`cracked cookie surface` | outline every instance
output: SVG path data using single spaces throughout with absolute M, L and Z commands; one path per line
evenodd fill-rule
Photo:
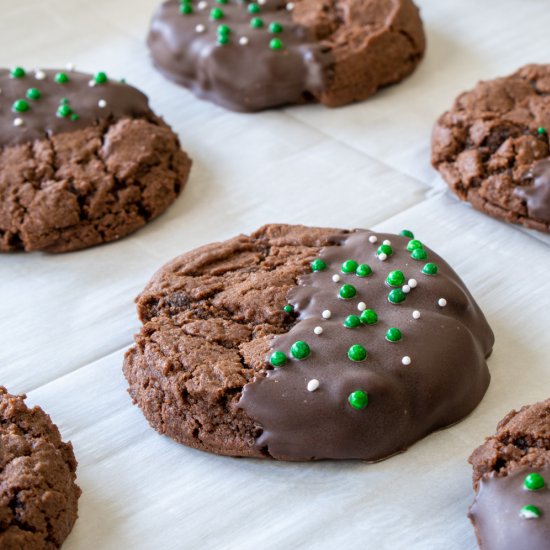
M 0 386 L 0 547 L 5 550 L 45 550 L 59 548 L 70 532 L 77 518 L 77 502 L 81 492 L 75 482 L 77 465 L 71 444 L 63 442 L 57 428 L 43 410 L 37 407 L 28 408 L 24 402 L 24 396 L 12 396 Z

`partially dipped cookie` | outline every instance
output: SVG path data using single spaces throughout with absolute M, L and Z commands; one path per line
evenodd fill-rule
M 168 78 L 191 89 L 196 95 L 236 111 L 256 111 L 284 105 L 316 101 L 334 107 L 365 99 L 381 87 L 398 82 L 414 71 L 423 56 L 425 45 L 424 32 L 418 9 L 411 0 L 297 0 L 290 2 L 275 0 L 256 2 L 237 0 L 168 0 L 159 7 L 152 20 L 148 41 L 155 66 Z
M 532 550 L 548 550 L 550 546 L 550 399 L 509 413 L 498 425 L 496 434 L 488 438 L 469 458 L 473 468 L 473 478 L 476 496 L 468 514 L 475 528 L 481 550 L 517 550 L 521 548 Z
M 191 163 L 187 155 L 181 150 L 178 137 L 163 120 L 151 111 L 146 96 L 134 87 L 114 80 L 102 72 L 92 75 L 72 71 L 42 70 L 28 71 L 18 67 L 10 70 L 0 68 L 0 251 L 35 250 L 62 252 L 79 249 L 118 239 L 136 230 L 163 212 L 176 198 L 187 181 Z
M 272 458 L 284 460 L 349 459 L 379 460 L 401 451 L 434 430 L 458 421 L 474 409 L 488 388 L 489 376 L 486 361 L 493 347 L 493 333 L 468 290 L 446 262 L 407 231 L 401 235 L 284 225 L 267 225 L 250 236 L 240 236 L 225 242 L 212 244 L 184 254 L 160 269 L 137 299 L 138 310 L 143 326 L 134 346 L 125 355 L 124 370 L 130 393 L 154 429 L 186 445 L 220 454 Z
M 450 187 L 461 199 L 469 201 L 476 209 L 502 220 L 545 232 L 550 232 L 550 95 L 550 65 L 527 65 L 512 75 L 478 83 L 473 89 L 459 95 L 451 109 L 442 115 L 435 124 L 432 137 L 432 163 Z
M 57 428 L 46 413 L 38 407 L 28 408 L 24 401 L 24 396 L 10 395 L 5 388 L 0 387 L 0 547 L 4 550 L 42 550 L 59 548 L 70 532 L 77 518 L 77 502 L 81 492 L 75 482 L 77 465 L 71 444 L 63 442 Z

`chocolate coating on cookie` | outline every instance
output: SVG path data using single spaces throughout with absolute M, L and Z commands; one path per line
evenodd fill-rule
M 437 428 L 453 423 L 468 414 L 481 400 L 490 381 L 485 359 L 492 350 L 493 335 L 478 307 L 458 276 L 439 256 L 426 247 L 427 258 L 421 261 L 413 260 L 406 246 L 410 239 L 394 235 L 357 231 L 339 238 L 338 246 L 325 247 L 320 256 L 328 268 L 300 277 L 298 286 L 289 292 L 288 301 L 298 316 L 297 322 L 288 333 L 275 337 L 271 348 L 288 354 L 290 362 L 245 386 L 240 404 L 248 415 L 262 424 L 263 432 L 256 444 L 275 458 L 295 460 L 326 458 L 355 458 L 377 460 L 398 452 Z M 377 323 L 347 328 L 345 322 L 349 315 L 361 316 L 360 303 L 377 314 Z M 373 272 L 366 277 L 341 272 L 342 265 L 349 259 L 370 266 Z M 292 358 L 291 347 L 296 340 L 308 343 L 311 351 L 309 356 L 300 360 Z M 359 410 L 352 407 L 348 399 L 356 390 L 368 394 L 368 406 Z M 399 283 L 395 288 L 399 293 L 411 278 L 417 281 L 396 296 L 403 302 L 391 303 L 393 287 L 386 282 L 391 272 Z M 349 350 L 357 344 L 366 350 L 366 358 L 357 362 L 350 359 Z M 379 245 L 390 247 L 393 251 L 385 261 L 380 261 Z M 437 274 L 431 275 L 422 272 L 428 260 L 437 266 Z M 351 298 L 343 300 L 341 289 L 354 293 L 342 285 L 351 285 L 357 293 Z M 320 387 L 314 392 L 308 391 L 307 381 L 317 379 Z M 413 311 L 420 311 L 420 319 L 413 318 Z M 323 328 L 320 335 L 314 334 L 317 326 Z M 339 274 L 337 283 L 333 279 L 333 274 Z M 381 245 L 389 239 L 392 245 Z M 376 236 L 376 244 L 368 241 Z M 393 337 L 391 329 L 399 329 Z
M 0 69 L 0 146 L 9 146 L 46 138 L 52 135 L 82 129 L 96 124 L 101 120 L 117 121 L 123 118 L 154 118 L 146 96 L 134 87 L 108 78 L 103 82 L 97 84 L 95 76 L 73 71 L 45 70 L 25 71 L 23 76 L 15 77 L 11 75 L 15 70 Z M 25 102 L 19 105 L 22 110 L 17 110 L 17 102 Z M 67 81 L 63 78 L 58 75 L 65 75 Z
M 260 4 L 235 0 L 220 4 L 210 0 L 182 2 L 169 0 L 159 7 L 152 20 L 148 41 L 155 65 L 169 78 L 189 88 L 197 95 L 237 111 L 254 111 L 289 104 L 318 100 L 329 106 L 341 105 L 366 98 L 380 87 L 400 80 L 413 71 L 423 54 L 425 44 L 422 26 L 416 6 L 409 0 L 370 0 L 366 2 L 354 0 L 339 0 L 335 2 L 303 0 L 288 3 L 282 0 L 267 0 Z
M 130 393 L 154 428 L 187 445 L 222 454 L 296 460 L 332 458 L 381 459 L 402 450 L 431 431 L 459 420 L 476 406 L 490 382 L 485 360 L 493 346 L 493 335 L 477 305 L 456 274 L 441 258 L 421 244 L 424 260 L 412 260 L 408 238 L 370 232 L 274 225 L 262 228 L 254 234 L 203 247 L 177 258 L 158 272 L 137 300 L 143 327 L 125 358 L 124 372 L 130 386 Z M 343 327 L 348 315 L 360 316 L 363 308 L 377 311 L 377 324 L 351 322 Z M 348 274 L 340 273 L 343 261 L 350 259 L 370 266 L 372 273 L 364 266 Z M 352 361 L 348 355 L 353 344 L 363 346 L 369 355 L 362 361 Z M 395 274 L 390 280 L 399 287 L 389 287 L 385 282 L 391 271 L 402 270 L 405 283 Z M 275 368 L 270 358 L 277 350 L 288 358 Z M 358 390 L 367 393 L 368 405 L 360 409 L 364 396 L 357 394 L 350 405 L 350 395 Z M 388 258 L 376 253 L 381 245 Z
M 461 199 L 468 200 L 476 209 L 498 218 L 544 232 L 550 232 L 550 185 L 548 181 L 547 159 L 550 155 L 549 141 L 550 121 L 550 65 L 528 65 L 509 76 L 479 83 L 471 90 L 460 95 L 450 110 L 442 115 L 435 125 L 432 138 L 432 163 L 452 189 Z
M 473 469 L 473 477 L 476 496 L 470 510 L 469 516 L 474 526 L 481 550 L 516 550 L 523 547 L 532 550 L 548 550 L 550 538 L 550 399 L 509 413 L 499 424 L 496 434 L 488 438 L 483 445 L 476 449 L 470 458 Z
M 71 444 L 62 442 L 58 429 L 38 406 L 30 409 L 24 404 L 24 397 L 11 395 L 0 386 L 0 548 L 7 550 L 15 549 L 38 550 L 59 548 L 70 532 L 77 518 L 77 502 L 81 492 L 75 482 L 77 465 Z

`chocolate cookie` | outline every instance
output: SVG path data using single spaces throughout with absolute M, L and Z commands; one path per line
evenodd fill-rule
M 550 131 L 550 65 L 528 65 L 510 76 L 480 83 L 471 91 L 461 94 L 456 100 L 452 109 L 441 116 L 434 127 L 432 142 L 432 163 L 449 185 L 461 199 L 470 201 L 475 208 L 495 217 L 544 232 L 550 232 L 550 155 L 548 131 Z
M 62 441 L 58 430 L 46 413 L 38 407 L 29 409 L 24 402 L 24 396 L 9 395 L 4 387 L 0 387 L 0 547 L 4 550 L 41 550 L 59 548 L 70 532 L 77 518 L 77 502 L 81 492 L 75 482 L 77 465 L 71 444 Z
M 384 86 L 398 82 L 411 73 L 422 58 L 425 48 L 425 38 L 418 9 L 411 0 L 296 0 L 292 3 L 281 0 L 264 0 L 257 3 L 239 0 L 169 0 L 161 5 L 153 17 L 148 42 L 156 67 L 170 79 L 189 88 L 198 96 L 234 110 L 251 112 L 283 105 L 316 101 L 334 107 L 365 99 Z
M 125 358 L 124 369 L 132 397 L 155 429 L 186 445 L 222 454 L 296 460 L 357 458 L 374 461 L 397 453 L 432 431 L 460 420 L 477 406 L 488 386 L 489 374 L 485 360 L 491 352 L 494 338 L 485 318 L 458 276 L 442 259 L 407 232 L 404 236 L 271 224 L 250 235 L 196 249 L 170 262 L 156 274 L 136 301 L 143 327 Z
M 550 399 L 510 413 L 498 424 L 496 434 L 488 438 L 469 458 L 474 469 L 473 480 L 477 494 L 469 514 L 482 550 L 549 550 L 550 542 Z
M 93 76 L 71 71 L 40 70 L 28 72 L 21 68 L 10 70 L 0 69 L 0 251 L 15 250 L 61 252 L 79 249 L 120 238 L 134 231 L 164 211 L 175 199 L 186 182 L 191 163 L 187 155 L 182 151 L 177 137 L 167 125 L 149 109 L 147 96 L 129 85 L 114 81 L 101 72 Z

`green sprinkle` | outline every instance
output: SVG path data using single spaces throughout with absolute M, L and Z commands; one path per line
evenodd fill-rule
M 291 347 L 290 352 L 293 357 L 299 360 L 305 359 L 309 356 L 311 351 L 309 346 L 306 342 L 302 341 L 296 341 Z
M 411 239 L 414 239 L 414 234 L 409 230 L 405 229 L 400 232 L 400 235 L 407 237 Z
M 401 331 L 397 328 L 393 327 L 390 327 L 386 333 L 386 339 L 391 342 L 396 342 L 402 339 L 402 335 Z
M 250 3 L 247 8 L 248 12 L 252 14 L 256 14 L 260 12 L 260 6 L 256 3 Z
M 219 34 L 217 38 L 217 43 L 221 45 L 225 45 L 229 43 L 230 41 L 230 36 L 226 34 Z
M 26 76 L 26 71 L 21 67 L 14 67 L 10 72 L 10 76 L 13 78 L 22 78 Z
M 535 473 L 531 473 L 526 476 L 524 482 L 524 486 L 526 490 L 532 491 L 536 491 L 541 489 L 545 487 L 545 481 L 542 475 Z
M 374 310 L 370 309 L 366 309 L 361 313 L 360 320 L 363 324 L 372 325 L 376 324 L 378 321 L 378 316 L 376 312 Z
M 405 281 L 405 277 L 402 271 L 398 270 L 394 270 L 396 271 L 391 271 L 388 275 L 386 279 L 387 284 L 393 287 L 399 287 L 403 285 Z
M 541 510 L 537 507 L 533 505 L 526 505 L 521 508 L 520 512 L 520 516 L 525 519 L 535 519 L 540 518 L 541 514 L 542 516 Z
M 399 288 L 391 290 L 387 298 L 390 303 L 397 304 L 401 303 L 406 299 L 406 295 L 403 291 L 402 289 Z
M 229 26 L 225 24 L 222 24 L 217 27 L 217 31 L 218 35 L 226 35 L 228 36 L 231 32 L 231 30 Z
M 276 351 L 271 354 L 270 358 L 270 362 L 272 366 L 276 367 L 280 367 L 286 364 L 287 362 L 287 358 L 286 354 L 280 351 Z
M 283 49 L 283 45 L 282 41 L 278 38 L 274 38 L 270 41 L 269 45 L 270 49 L 275 50 L 279 50 Z
M 537 131 L 538 134 L 541 135 L 546 135 L 547 133 L 546 129 L 543 127 L 539 127 Z
M 313 272 L 324 271 L 327 267 L 325 261 L 320 258 L 318 258 L 311 262 L 311 268 Z
M 283 27 L 280 23 L 276 22 L 271 22 L 268 28 L 268 29 L 270 33 L 277 34 L 281 33 L 283 31 Z
M 436 275 L 438 272 L 438 266 L 434 263 L 428 263 L 423 267 L 422 272 L 427 275 Z
M 217 3 L 222 4 L 227 4 L 228 2 L 228 0 L 216 0 Z
M 37 100 L 41 98 L 41 92 L 36 88 L 29 88 L 26 93 L 26 97 L 29 99 L 33 100 Z
M 349 284 L 346 284 L 342 285 L 339 291 L 339 296 L 343 299 L 352 299 L 357 294 L 356 290 L 354 286 Z
M 218 8 L 213 8 L 210 12 L 210 19 L 215 20 L 219 20 L 223 18 L 224 18 L 224 13 L 222 9 Z
M 193 8 L 191 4 L 185 3 L 183 4 L 181 4 L 179 10 L 181 15 L 189 15 L 193 13 Z
M 349 403 L 354 409 L 361 410 L 367 407 L 368 403 L 368 394 L 361 390 L 356 390 L 349 395 L 348 400 Z
M 359 317 L 355 315 L 349 315 L 344 321 L 343 325 L 347 328 L 356 328 L 361 325 L 361 322 Z
M 94 78 L 94 82 L 99 85 L 107 83 L 108 79 L 106 73 L 104 72 L 99 72 L 95 74 Z
M 355 273 L 358 267 L 358 263 L 355 260 L 349 259 L 342 264 L 341 271 L 344 273 Z
M 258 17 L 255 17 L 250 20 L 250 26 L 257 29 L 262 28 L 264 24 L 262 19 Z
M 356 275 L 359 277 L 365 277 L 369 276 L 372 272 L 372 271 L 371 267 L 367 264 L 361 264 L 357 267 L 356 271 Z
M 348 357 L 351 361 L 358 362 L 365 360 L 367 357 L 367 352 L 365 348 L 359 344 L 355 344 L 350 347 L 348 351 Z
M 59 84 L 65 84 L 69 82 L 69 78 L 67 74 L 63 72 L 60 72 L 56 74 L 54 78 L 55 82 Z
M 79 119 L 79 115 L 75 113 L 73 113 L 72 115 L 71 113 L 70 119 L 73 121 L 75 121 Z
M 417 248 L 412 251 L 411 256 L 412 259 L 421 261 L 426 259 L 428 255 L 426 251 L 422 248 Z
M 72 114 L 72 110 L 70 106 L 66 104 L 61 104 L 57 110 L 57 116 L 62 118 L 66 118 Z
M 69 104 L 69 102 L 68 98 L 61 98 L 59 103 L 62 104 Z
M 283 310 L 288 313 L 292 313 L 294 310 L 293 306 L 290 304 L 288 304 L 284 306 Z
M 407 250 L 411 252 L 416 249 L 421 248 L 423 248 L 423 245 L 421 241 L 414 239 L 412 241 L 411 239 L 407 245 Z
M 30 107 L 27 101 L 23 99 L 19 99 L 14 102 L 12 106 L 12 110 L 15 112 L 22 113 L 28 111 Z
M 393 254 L 393 250 L 391 246 L 389 245 L 383 244 L 378 248 L 377 253 L 378 255 L 383 254 L 384 254 L 389 257 L 390 256 Z

